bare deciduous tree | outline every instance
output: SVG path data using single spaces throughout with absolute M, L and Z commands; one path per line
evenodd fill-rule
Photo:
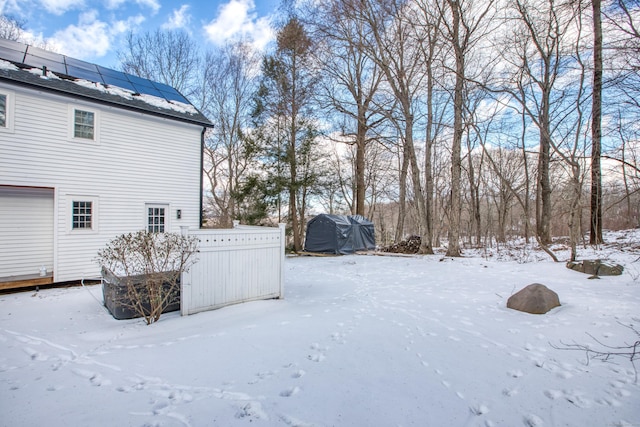
M 10 16 L 4 15 L 0 15 L 0 38 L 15 41 L 21 41 L 24 31 L 25 22 L 16 19 Z
M 191 99 L 199 99 L 197 93 L 198 85 L 196 80 L 201 79 L 200 70 L 200 54 L 195 43 L 186 32 L 169 30 L 158 30 L 138 35 L 130 31 L 126 38 L 126 48 L 118 52 L 118 56 L 121 63 L 122 70 L 128 73 L 163 83 L 172 87 Z
M 248 44 L 240 42 L 225 45 L 215 51 L 208 53 L 205 60 L 205 103 L 204 112 L 215 123 L 215 128 L 207 134 L 204 150 L 205 161 L 204 171 L 210 187 L 210 206 L 213 211 L 212 216 L 217 226 L 230 227 L 233 220 L 237 218 L 236 202 L 239 196 L 238 189 L 244 176 L 249 172 L 255 154 L 247 135 L 251 126 L 251 109 L 256 88 L 259 68 L 259 57 Z
M 467 65 L 466 60 L 471 50 L 482 38 L 486 36 L 490 28 L 487 24 L 493 14 L 495 3 L 491 0 L 486 1 L 481 5 L 471 2 L 455 0 L 445 0 L 446 7 L 441 7 L 441 12 L 445 18 L 442 20 L 444 36 L 453 51 L 455 62 L 454 70 L 455 84 L 453 91 L 453 133 L 451 155 L 451 183 L 449 229 L 447 256 L 460 256 L 460 226 L 461 204 L 461 174 L 462 168 L 461 150 L 464 128 L 463 118 L 465 105 L 465 84 L 467 80 Z
M 360 19 L 362 4 L 354 0 L 333 0 L 320 4 L 310 23 L 323 47 L 320 56 L 325 77 L 321 86 L 322 92 L 320 97 L 324 105 L 329 108 L 331 114 L 338 113 L 343 119 L 343 123 L 339 123 L 338 127 L 342 135 L 352 136 L 351 141 L 356 146 L 354 192 L 352 213 L 365 216 L 366 176 L 366 166 L 365 162 L 367 147 L 374 139 L 371 133 L 383 119 L 374 102 L 383 75 L 375 61 L 370 58 L 365 47 L 365 41 L 369 36 L 367 29 Z

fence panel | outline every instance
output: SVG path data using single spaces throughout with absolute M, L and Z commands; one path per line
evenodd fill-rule
M 181 315 L 187 315 L 247 301 L 283 297 L 284 265 L 284 223 L 277 228 L 245 226 L 237 225 L 232 229 L 215 229 L 183 230 L 184 234 L 197 237 L 199 241 L 198 261 L 181 278 Z

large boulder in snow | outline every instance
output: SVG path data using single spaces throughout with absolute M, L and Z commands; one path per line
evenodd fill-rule
M 566 264 L 567 268 L 593 276 L 604 276 L 621 275 L 623 271 L 623 266 L 606 261 L 597 259 L 595 260 L 588 260 L 569 262 Z
M 513 295 L 508 299 L 507 306 L 509 308 L 533 314 L 542 314 L 546 313 L 553 308 L 561 305 L 557 294 L 542 284 L 535 283 L 527 286 Z

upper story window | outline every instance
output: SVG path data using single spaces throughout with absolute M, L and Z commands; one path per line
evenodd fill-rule
M 100 111 L 89 107 L 74 105 L 69 105 L 69 139 L 80 142 L 99 143 L 100 135 Z
M 82 138 L 92 140 L 94 140 L 95 130 L 95 113 L 91 111 L 87 111 L 76 109 L 74 111 L 74 138 Z
M 0 131 L 7 132 L 13 132 L 13 92 L 0 89 Z
M 0 94 L 0 127 L 5 128 L 7 124 L 7 95 L 5 94 Z

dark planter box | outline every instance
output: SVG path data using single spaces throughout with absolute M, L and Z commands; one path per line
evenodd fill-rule
M 132 308 L 132 302 L 129 298 L 127 291 L 127 284 L 106 268 L 102 267 L 102 283 L 104 304 L 115 319 L 130 319 L 142 316 Z M 161 312 L 165 313 L 180 310 L 180 282 L 178 277 L 178 284 L 171 294 L 167 307 Z M 130 280 L 131 286 L 136 286 L 139 292 L 146 293 L 146 289 L 144 286 L 144 275 L 126 277 Z M 171 288 L 170 283 L 163 283 L 164 292 L 169 292 Z M 149 310 L 151 308 L 146 304 L 145 309 Z

